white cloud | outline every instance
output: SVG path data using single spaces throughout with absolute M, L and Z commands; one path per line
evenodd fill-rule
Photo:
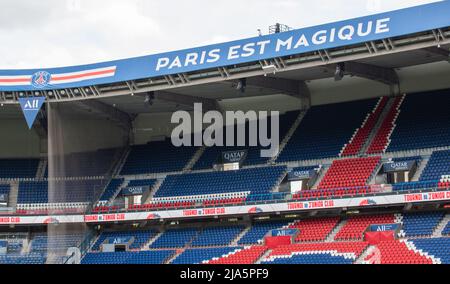
M 0 55 L 0 69 L 48 67 L 82 64 L 136 56 L 238 39 L 257 35 L 258 28 L 266 33 L 269 25 L 279 22 L 297 28 L 315 25 L 328 22 L 433 2 L 432 0 L 365 0 L 283 0 L 279 1 L 267 0 L 171 0 L 42 0 L 38 1 L 20 0 L 0 0 Z

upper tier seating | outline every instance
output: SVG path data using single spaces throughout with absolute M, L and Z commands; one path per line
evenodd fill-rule
M 235 251 L 243 249 L 241 247 L 223 247 L 219 248 L 215 248 L 195 249 L 188 249 L 183 252 L 170 263 L 175 264 L 201 264 L 206 261 L 212 260 L 214 258 L 220 258 L 225 256 Z
M 217 246 L 230 245 L 233 240 L 237 238 L 240 232 L 241 233 L 244 228 L 240 226 L 231 226 L 227 227 L 209 227 L 202 230 L 192 243 L 192 247 L 202 247 Z
M 376 168 L 379 164 L 381 159 L 380 157 L 370 157 L 366 158 L 361 158 L 338 160 L 334 161 L 333 163 L 318 186 L 318 190 L 319 189 L 348 188 L 365 186 L 371 176 Z
M 105 190 L 102 194 L 99 200 L 104 202 L 108 201 L 112 198 L 124 181 L 124 179 L 112 179 L 108 185 Z
M 381 97 L 375 109 L 368 116 L 366 120 L 360 128 L 356 132 L 350 143 L 345 147 L 342 153 L 342 156 L 348 156 L 357 155 L 361 150 L 361 149 L 366 142 L 368 138 L 379 119 L 389 99 L 388 97 Z
M 270 193 L 270 190 L 279 183 L 281 179 L 286 172 L 286 167 L 264 167 L 262 168 L 255 168 L 238 170 L 236 171 L 196 173 L 173 175 L 168 175 L 160 188 L 155 194 L 155 198 L 168 197 L 196 196 L 217 194 L 246 192 L 252 195 L 265 194 Z
M 382 224 L 389 224 L 396 223 L 393 215 L 389 214 L 387 215 L 378 215 L 360 216 L 356 216 L 348 219 L 347 222 L 335 236 L 335 240 L 363 240 L 363 234 L 367 228 L 371 225 Z
M 417 249 L 427 253 L 437 259 L 439 259 L 441 264 L 450 264 L 450 238 L 434 238 L 430 239 L 419 239 L 409 240 Z
M 132 180 L 128 183 L 128 187 L 134 187 L 145 186 L 149 186 L 151 188 L 156 184 L 157 180 L 155 179 L 144 179 L 142 180 Z
M 87 253 L 85 257 L 82 260 L 81 264 L 163 264 L 176 252 L 169 250 L 160 250 L 156 251 L 150 251 L 128 252 L 116 252 L 94 253 Z
M 442 232 L 442 235 L 446 236 L 450 236 L 450 223 L 449 221 Z
M 396 126 L 390 138 L 391 142 L 387 150 L 389 152 L 428 148 L 450 146 L 450 133 L 449 129 L 450 123 L 450 113 L 447 108 L 450 104 L 450 90 L 444 90 L 442 91 L 436 91 L 425 93 L 420 93 L 407 95 L 402 105 L 400 114 L 396 122 Z
M 411 237 L 422 236 L 422 237 L 427 236 L 431 236 L 439 223 L 442 219 L 444 217 L 444 213 L 440 212 L 435 212 L 431 213 L 425 213 L 403 214 L 403 224 L 402 231 L 405 233 L 401 236 Z
M 36 176 L 39 163 L 39 159 L 0 159 L 0 179 L 36 178 Z
M 435 181 L 439 182 L 442 178 L 442 176 L 450 174 L 450 150 L 446 151 L 437 151 L 432 154 L 429 161 L 420 178 L 420 181 Z
M 156 142 L 151 142 L 145 145 L 137 145 L 133 146 L 129 155 L 121 171 L 121 175 L 136 175 L 150 173 L 177 172 L 182 171 L 198 149 L 198 147 L 174 147 L 170 139 Z
M 292 225 L 288 227 L 293 228 L 299 229 L 299 233 L 296 238 L 296 242 L 301 242 L 322 241 L 326 239 L 326 238 L 331 232 L 336 225 L 340 222 L 338 217 L 333 217 L 331 218 L 320 218 L 308 219 L 297 221 Z
M 196 163 L 193 168 L 195 170 L 206 169 L 210 169 L 214 164 L 219 162 L 222 152 L 240 150 L 248 150 L 246 159 L 243 164 L 243 166 L 249 165 L 264 164 L 268 162 L 269 158 L 261 157 L 260 151 L 264 148 L 257 146 L 251 147 L 247 146 L 239 147 L 216 146 L 214 147 L 207 147 L 204 152 L 200 158 Z M 279 123 L 280 127 L 279 131 L 280 143 L 287 133 L 296 119 L 299 115 L 298 110 L 293 112 L 289 112 L 279 117 Z M 248 145 L 249 130 L 248 123 L 246 125 L 246 145 Z M 224 130 L 224 137 L 226 137 L 226 130 Z M 268 123 L 270 134 L 270 123 Z
M 394 190 L 413 190 L 441 188 L 450 188 L 450 150 L 445 151 L 435 151 L 431 156 L 427 164 L 420 177 L 418 182 L 397 183 L 393 186 Z
M 166 231 L 151 244 L 149 248 L 182 248 L 192 241 L 199 233 L 199 229 L 195 228 L 188 228 L 184 229 L 170 229 Z
M 113 238 L 127 238 L 129 237 L 134 238 L 130 246 L 130 249 L 137 249 L 142 248 L 142 246 L 146 244 L 150 239 L 154 238 L 158 233 L 154 230 L 139 230 L 137 231 L 115 232 L 104 232 L 100 235 L 95 243 L 92 248 L 93 251 L 97 251 L 100 250 L 100 246 L 107 240 Z
M 50 203 L 85 202 L 91 202 L 96 195 L 99 194 L 104 185 L 102 180 L 68 180 L 66 181 L 56 181 L 55 184 L 56 188 L 54 194 L 53 199 Z M 20 182 L 18 196 L 18 204 L 26 204 L 49 203 L 48 191 L 48 181 L 35 181 L 33 182 Z
M 10 191 L 10 185 L 6 185 L 0 184 L 0 195 L 5 194 L 9 195 Z
M 97 151 L 90 152 L 72 153 L 68 154 L 63 157 L 64 163 L 61 168 L 58 168 L 52 174 L 58 177 L 73 177 L 96 176 L 105 176 L 111 170 L 114 163 L 121 151 L 118 149 L 112 148 L 114 149 L 101 149 Z M 48 178 L 48 164 L 45 169 L 44 178 Z
M 408 242 L 401 241 L 395 240 L 390 241 L 385 241 L 381 242 L 376 246 L 381 254 L 374 257 L 374 253 L 368 255 L 365 259 L 367 261 L 374 258 L 379 258 L 376 260 L 383 264 L 432 264 L 433 262 L 431 258 L 421 254 L 413 250 Z
M 351 138 L 356 129 L 360 127 L 367 115 L 374 107 L 378 100 L 375 99 L 343 103 L 315 106 L 310 109 L 282 152 L 280 154 L 277 160 L 278 163 L 306 160 L 319 159 L 333 157 L 337 157 L 345 145 Z
M 266 234 L 270 232 L 272 230 L 283 228 L 283 227 L 288 225 L 288 223 L 286 222 L 269 222 L 265 223 L 259 223 L 253 224 L 249 231 L 243 236 L 242 237 L 238 242 L 239 245 L 244 245 L 257 244 L 262 243 L 263 240 Z
M 367 151 L 367 154 L 379 154 L 384 153 L 387 148 L 389 144 L 389 139 L 395 126 L 396 121 L 400 111 L 399 109 L 401 104 L 403 100 L 403 97 L 396 97 L 388 113 L 384 119 L 381 125 L 371 143 Z

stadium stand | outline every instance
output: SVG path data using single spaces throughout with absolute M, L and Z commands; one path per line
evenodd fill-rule
M 36 176 L 37 170 L 39 163 L 39 159 L 0 159 L 0 178 L 5 179 L 17 179 L 22 178 L 20 179 L 35 178 Z
M 420 178 L 420 181 L 433 181 L 440 182 L 443 177 L 450 174 L 450 150 L 446 151 L 439 151 L 433 152 L 432 156 L 431 156 L 429 161 Z
M 277 160 L 278 163 L 326 158 L 337 157 L 342 150 L 344 146 L 351 138 L 355 130 L 360 127 L 367 115 L 374 107 L 378 100 L 364 100 L 358 101 L 318 106 L 315 106 L 310 109 L 282 152 L 280 154 Z
M 230 245 L 233 240 L 237 238 L 238 235 L 244 228 L 240 226 L 230 226 L 228 227 L 212 227 L 203 229 L 192 243 L 192 247 L 206 247 L 226 245 Z
M 415 237 L 419 236 L 423 237 L 427 236 L 431 236 L 439 223 L 444 217 L 444 213 L 438 212 L 433 213 L 423 213 L 407 214 L 403 214 L 402 224 L 403 224 L 401 233 L 402 237 Z
M 450 236 L 450 223 L 449 221 L 442 232 L 442 235 L 445 236 Z
M 302 220 L 298 221 L 288 227 L 291 228 L 299 229 L 299 233 L 296 238 L 297 243 L 298 242 L 323 241 L 330 234 L 333 229 L 339 222 L 339 217 L 334 217 L 330 218 L 321 218 Z
M 368 138 L 380 117 L 389 99 L 388 97 L 381 97 L 374 110 L 369 114 L 364 122 L 360 128 L 356 132 L 349 143 L 345 147 L 342 152 L 342 156 L 353 156 L 359 154 L 362 149 L 361 149 L 367 141 Z
M 121 174 L 124 175 L 137 175 L 149 173 L 158 173 L 177 172 L 182 171 L 198 149 L 198 147 L 174 147 L 170 140 L 161 141 L 151 142 L 145 145 L 138 145 L 132 146 L 131 151 L 122 169 Z
M 96 253 L 88 253 L 83 259 L 81 263 L 84 264 L 161 264 L 170 258 L 170 256 L 174 254 L 174 251 L 166 250 L 159 250 L 157 251 L 149 251 L 127 252 L 118 252 Z
M 216 258 L 220 258 L 242 249 L 242 247 L 223 247 L 219 248 L 215 248 L 193 249 L 187 249 L 173 260 L 170 264 L 201 264 L 209 260 Z
M 194 170 L 211 169 L 213 165 L 219 162 L 222 152 L 230 151 L 243 150 L 247 150 L 247 156 L 242 166 L 256 165 L 260 164 L 264 164 L 268 162 L 269 158 L 261 157 L 260 152 L 263 148 L 258 146 L 252 147 L 249 146 L 245 147 L 238 147 L 217 146 L 213 147 L 207 147 L 202 155 L 196 163 L 193 168 Z M 284 115 L 280 115 L 279 119 L 279 123 L 280 127 L 279 131 L 280 143 L 285 136 L 300 113 L 301 112 L 296 111 L 288 112 Z M 248 122 L 246 124 L 246 136 L 247 138 L 246 145 L 250 145 L 248 139 L 250 130 Z M 226 139 L 226 131 L 224 128 L 224 136 Z M 270 132 L 270 126 L 269 128 L 269 134 Z
M 244 192 L 244 197 L 249 199 L 254 195 L 270 194 L 270 191 L 279 183 L 286 173 L 286 167 L 280 166 L 275 167 L 268 167 L 244 169 L 236 171 L 193 173 L 167 176 L 160 188 L 155 194 L 154 199 L 158 201 L 165 200 L 176 197 L 183 197 L 184 201 L 193 200 L 200 201 L 213 199 L 218 196 L 228 199 L 236 197 L 243 197 L 239 194 Z M 266 177 L 263 179 L 259 178 L 262 176 Z
M 372 141 L 367 151 L 367 154 L 379 154 L 384 153 L 387 148 L 389 144 L 389 139 L 395 127 L 395 123 L 400 111 L 400 107 L 404 98 L 404 96 L 400 97 L 396 97 L 387 115 L 383 121 L 378 131 Z
M 318 189 L 348 188 L 359 187 L 365 186 L 378 165 L 380 164 L 381 157 L 369 157 L 367 158 L 361 158 L 337 160 L 333 162 L 333 163 L 318 186 Z
M 9 194 L 10 192 L 10 185 L 6 184 L 2 185 L 1 183 L 0 186 L 0 195 L 3 194 Z
M 186 245 L 191 243 L 194 238 L 199 234 L 199 230 L 195 228 L 188 228 L 184 229 L 170 229 L 166 231 L 150 245 L 150 248 L 155 248 L 159 249 L 168 248 L 181 248 L 186 246 Z
M 444 147 L 450 145 L 450 131 L 447 130 L 450 123 L 450 114 L 447 107 L 450 103 L 449 90 L 436 91 L 412 94 L 407 95 L 402 105 L 400 114 L 396 122 L 396 126 L 390 138 L 391 142 L 387 150 L 389 152 L 423 149 L 429 148 Z
M 252 225 L 249 231 L 245 233 L 245 235 L 238 241 L 238 245 L 245 245 L 258 244 L 262 243 L 265 236 L 267 234 L 272 230 L 279 229 L 284 227 L 288 225 L 288 223 L 286 222 L 266 222 L 264 223 L 259 223 Z
M 379 260 L 381 264 L 432 264 L 433 260 L 430 257 L 412 249 L 410 243 L 403 241 L 394 240 L 390 241 L 385 241 L 381 242 L 376 246 L 379 251 L 381 256 Z M 366 257 L 366 261 L 373 257 L 373 254 Z
M 363 240 L 363 234 L 368 226 L 376 224 L 387 224 L 398 223 L 399 216 L 390 215 L 377 215 L 361 216 L 357 216 L 349 218 L 345 224 L 341 229 L 335 236 L 335 240 Z
M 91 202 L 99 191 L 103 186 L 103 180 L 99 179 L 87 179 L 85 180 L 81 179 L 79 180 L 63 180 L 55 181 L 55 185 L 56 189 L 53 196 L 53 203 L 87 202 Z M 38 204 L 36 203 L 44 204 L 49 203 L 48 192 L 48 181 L 24 181 L 20 182 L 18 196 L 18 204 Z M 57 190 L 60 188 L 65 188 L 65 191 Z
M 436 188 L 450 188 L 450 150 L 443 151 L 434 151 L 420 177 L 418 182 L 398 183 L 393 186 L 394 190 L 414 190 Z
M 433 238 L 429 239 L 414 239 L 409 241 L 414 245 L 417 250 L 425 252 L 437 259 L 437 262 L 443 264 L 450 264 L 450 238 Z
M 220 265 L 227 264 L 253 264 L 269 249 L 265 246 L 252 246 L 241 249 L 243 250 L 238 250 L 223 257 L 203 262 L 206 264 L 222 264 Z
M 123 178 L 121 179 L 112 179 L 108 185 L 105 190 L 102 194 L 99 200 L 101 202 L 106 202 L 110 200 L 114 195 L 122 184 L 123 184 L 124 180 Z
M 139 230 L 137 231 L 115 232 L 103 232 L 98 238 L 94 244 L 92 248 L 93 251 L 97 251 L 100 250 L 100 246 L 106 241 L 110 240 L 128 238 L 132 238 L 132 242 L 129 249 L 140 249 L 144 245 L 151 239 L 155 237 L 158 233 L 154 230 Z

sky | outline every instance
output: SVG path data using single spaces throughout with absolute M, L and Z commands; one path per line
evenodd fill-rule
M 37 1 L 21 0 L 0 0 L 0 69 L 48 68 L 84 64 L 140 56 L 256 36 L 260 28 L 263 34 L 268 34 L 268 27 L 278 22 L 294 28 L 299 28 L 311 26 L 434 2 L 438 0 L 205 0 L 41 0 Z

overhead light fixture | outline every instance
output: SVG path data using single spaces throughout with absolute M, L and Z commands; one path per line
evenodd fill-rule
M 272 65 L 263 66 L 262 68 L 265 74 L 266 75 L 271 73 L 275 74 L 278 70 L 276 66 L 272 64 Z
M 245 93 L 247 85 L 247 83 L 246 78 L 242 78 L 241 80 L 240 78 L 236 86 L 236 90 L 240 91 L 241 93 Z
M 340 63 L 336 65 L 336 68 L 334 76 L 334 80 L 337 81 L 341 81 L 343 79 L 345 70 L 344 69 L 344 64 L 342 63 Z

